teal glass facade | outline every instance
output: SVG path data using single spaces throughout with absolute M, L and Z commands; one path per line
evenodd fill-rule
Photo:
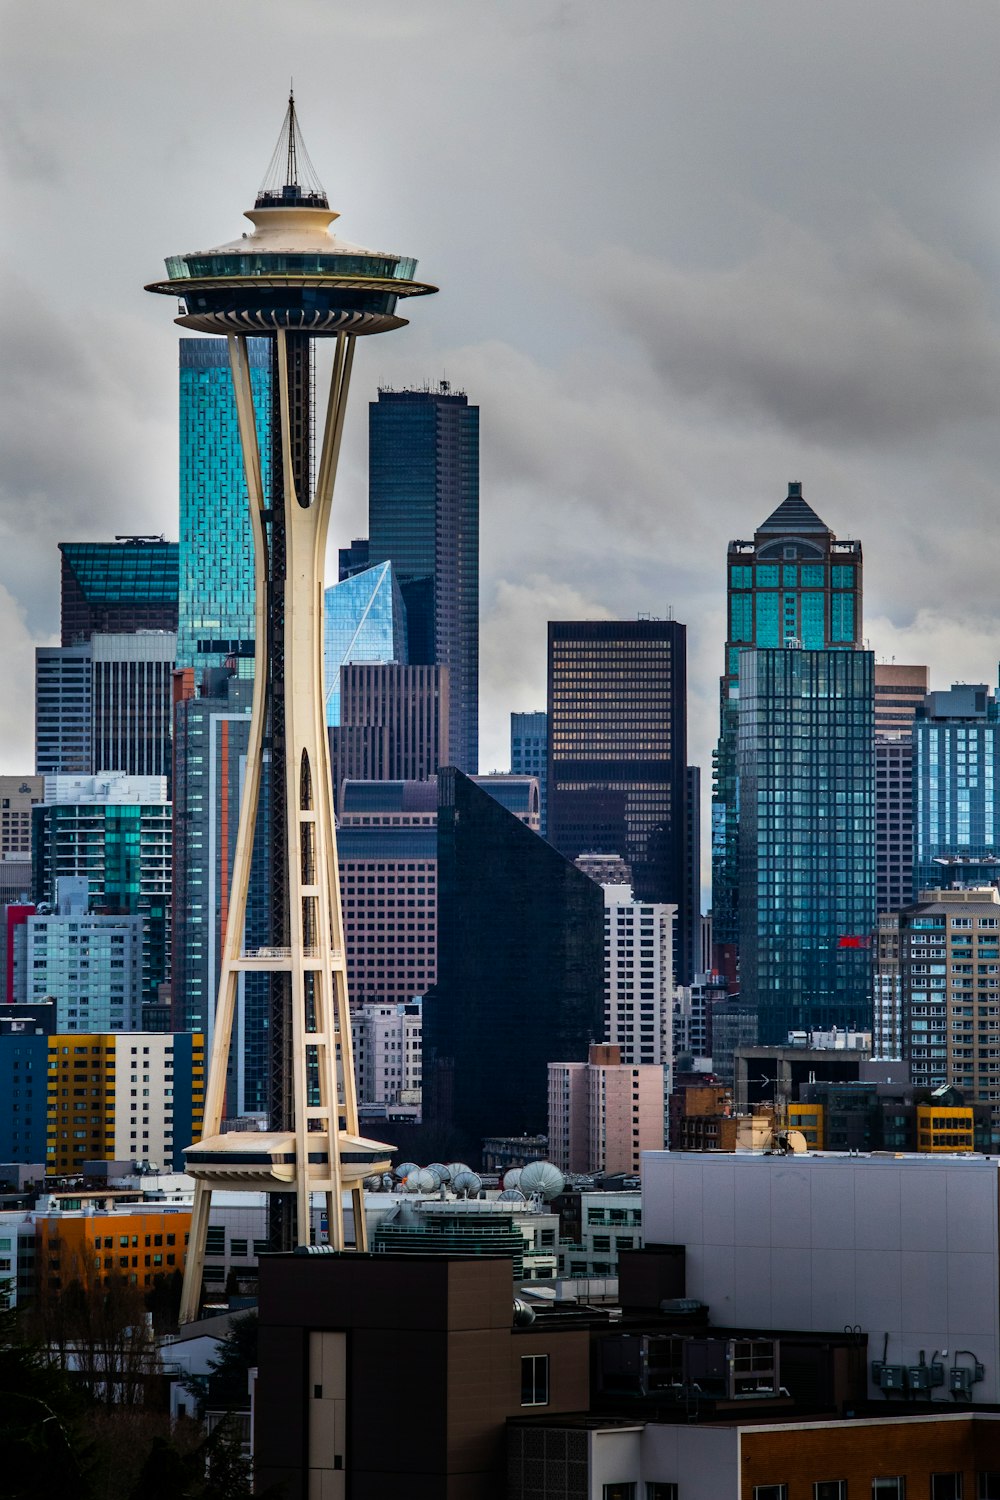
M 111 542 L 65 542 L 58 544 L 61 556 L 61 642 L 64 647 L 89 639 L 92 634 L 133 632 L 142 630 L 175 631 L 177 627 L 178 595 L 178 544 L 155 538 L 137 537 Z
M 341 666 L 353 663 L 386 663 L 407 664 L 406 613 L 402 595 L 391 563 L 386 562 L 355 574 L 325 590 L 324 600 L 324 682 L 327 726 L 340 726 Z
M 739 845 L 741 995 L 757 1008 L 760 1043 L 783 1044 L 790 1030 L 868 1027 L 871 1014 L 870 938 L 875 924 L 876 857 L 875 850 L 874 657 L 869 651 L 782 649 L 745 650 L 741 653 L 737 768 L 740 788 Z
M 180 495 L 177 665 L 194 669 L 199 680 L 204 668 L 221 666 L 229 655 L 253 655 L 254 621 L 254 565 L 248 501 L 226 340 L 219 338 L 181 338 L 180 343 Z M 261 453 L 268 452 L 270 436 L 270 373 L 268 340 L 250 338 L 248 347 Z
M 716 967 L 734 978 L 739 936 L 739 880 L 738 847 L 740 799 L 737 765 L 737 746 L 741 651 L 747 648 L 780 648 L 792 640 L 808 651 L 832 648 L 854 650 L 860 645 L 862 614 L 862 548 L 858 541 L 839 541 L 803 498 L 801 484 L 791 482 L 788 495 L 749 540 L 731 541 L 727 559 L 728 634 L 720 690 L 720 733 L 714 760 L 712 819 L 713 929 Z
M 1000 707 L 987 684 L 956 684 L 950 690 L 929 693 L 913 724 L 914 862 L 914 900 L 924 890 L 955 885 L 987 885 L 1000 879 Z
M 443 382 L 437 390 L 380 390 L 378 400 L 369 406 L 369 554 L 371 563 L 392 561 L 407 609 L 408 661 L 415 665 L 436 665 L 449 668 L 450 698 L 449 762 L 472 775 L 478 770 L 479 594 L 479 409 Z

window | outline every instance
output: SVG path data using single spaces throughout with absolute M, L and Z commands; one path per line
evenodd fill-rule
M 613 1482 L 604 1484 L 602 1490 L 603 1500 L 636 1500 L 636 1484 L 632 1482 Z
M 963 1476 L 961 1472 L 931 1474 L 931 1500 L 962 1500 L 963 1494 Z
M 813 1486 L 813 1494 L 814 1500 L 847 1500 L 847 1480 L 830 1480 L 815 1482 Z
M 977 1476 L 977 1495 L 976 1500 L 1000 1500 L 1000 1470 L 980 1472 Z
M 674 1482 L 646 1482 L 646 1500 L 679 1500 L 679 1493 L 678 1484 Z
M 872 1482 L 872 1500 L 905 1500 L 905 1477 L 898 1477 L 874 1478 Z
M 753 1487 L 753 1500 L 788 1500 L 787 1484 L 782 1483 L 758 1486 Z
M 521 1406 L 547 1405 L 549 1400 L 548 1380 L 549 1376 L 549 1355 L 544 1354 L 523 1356 L 521 1360 Z

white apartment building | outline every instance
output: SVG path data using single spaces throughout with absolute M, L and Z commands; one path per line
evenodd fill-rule
M 644 903 L 634 900 L 630 885 L 604 885 L 605 907 L 605 1041 L 620 1047 L 622 1062 L 631 1065 L 657 1065 L 669 1069 L 672 1064 L 673 974 L 672 962 L 673 930 L 677 906 L 664 903 Z M 669 1078 L 664 1082 L 669 1093 Z
M 420 1105 L 422 1084 L 422 1001 L 417 997 L 412 1002 L 393 1004 L 367 1004 L 352 1014 L 352 1032 L 355 1074 L 359 1104 L 363 1106 Z

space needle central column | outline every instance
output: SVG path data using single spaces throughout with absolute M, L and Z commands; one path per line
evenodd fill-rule
M 325 1194 L 331 1245 L 344 1248 L 342 1191 L 352 1191 L 356 1247 L 366 1248 L 363 1178 L 388 1168 L 391 1146 L 359 1137 L 324 696 L 322 615 L 326 543 L 355 339 L 406 325 L 395 311 L 398 298 L 433 293 L 437 288 L 414 280 L 415 261 L 342 242 L 329 228 L 336 218 L 305 154 L 291 97 L 278 144 L 253 210 L 246 213 L 254 232 L 219 248 L 167 259 L 168 278 L 146 288 L 182 300 L 181 326 L 228 339 L 255 552 L 255 675 L 250 734 L 206 1093 L 204 1137 L 185 1151 L 185 1168 L 197 1183 L 181 1308 L 182 1322 L 198 1316 L 212 1188 L 278 1193 L 281 1248 L 310 1244 L 310 1193 Z M 229 1054 L 241 972 L 271 974 L 271 1119 L 268 1133 L 222 1132 Z M 245 947 L 245 917 L 265 754 L 270 758 L 271 942 L 264 948 Z M 271 340 L 271 451 L 261 452 L 247 350 L 248 335 Z M 313 481 L 313 339 L 335 340 L 320 448 Z

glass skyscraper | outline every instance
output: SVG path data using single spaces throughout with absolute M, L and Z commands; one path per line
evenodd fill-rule
M 352 575 L 324 591 L 324 661 L 326 721 L 332 728 L 340 724 L 341 666 L 358 663 L 407 663 L 406 610 L 391 562 L 385 562 Z
M 175 775 L 174 954 L 173 1027 L 203 1031 L 211 1040 L 250 722 L 255 624 L 253 550 L 244 471 L 226 340 L 211 338 L 180 339 L 180 484 L 178 664 L 181 685 L 174 715 Z M 227 1110 L 235 1114 L 266 1114 L 268 1066 L 268 976 L 248 974 L 242 977 Z M 265 839 L 256 840 L 247 919 L 247 940 L 251 946 L 269 941 L 269 885 Z M 266 453 L 270 435 L 270 370 L 268 341 L 249 339 L 248 348 L 260 447 Z M 269 802 L 267 765 L 262 795 Z
M 739 662 L 738 770 L 740 793 L 739 842 L 741 996 L 757 1008 L 759 1041 L 764 1044 L 784 1043 L 790 1030 L 863 1027 L 871 1023 L 870 941 L 875 922 L 874 658 L 871 652 L 791 648 L 743 650 Z
M 436 390 L 382 390 L 369 408 L 369 555 L 371 563 L 392 561 L 406 605 L 409 663 L 448 667 L 450 683 L 450 762 L 471 774 L 478 769 L 479 577 L 479 409 L 443 381 Z
M 925 889 L 985 885 L 1000 881 L 1000 707 L 987 684 L 956 684 L 949 690 L 929 693 L 913 724 L 913 771 L 915 836 L 913 886 L 914 900 Z
M 713 937 L 716 967 L 734 981 L 740 928 L 738 835 L 741 807 L 737 762 L 737 743 L 741 653 L 748 648 L 778 648 L 795 641 L 809 652 L 828 648 L 852 651 L 860 646 L 862 613 L 862 551 L 860 541 L 840 541 L 803 498 L 801 483 L 792 482 L 785 499 L 748 540 L 730 541 L 727 558 L 728 624 L 724 672 L 720 684 L 720 735 L 715 756 L 712 811 Z
M 178 544 L 154 537 L 136 536 L 110 542 L 65 542 L 58 544 L 61 556 L 61 645 L 66 646 L 89 640 L 92 634 L 123 633 L 141 630 L 176 632 L 178 605 Z
M 226 340 L 213 338 L 181 338 L 180 346 L 180 498 L 179 593 L 177 666 L 195 669 L 197 679 L 205 667 L 221 666 L 229 655 L 253 657 L 254 621 L 254 562 L 247 494 Z M 270 433 L 270 372 L 267 340 L 249 339 L 248 350 L 261 452 L 268 452 Z
M 546 816 L 547 790 L 548 718 L 545 711 L 512 712 L 510 716 L 510 753 L 512 774 L 532 775 L 538 777 L 540 794 L 540 831 L 543 837 L 547 835 L 547 820 Z

